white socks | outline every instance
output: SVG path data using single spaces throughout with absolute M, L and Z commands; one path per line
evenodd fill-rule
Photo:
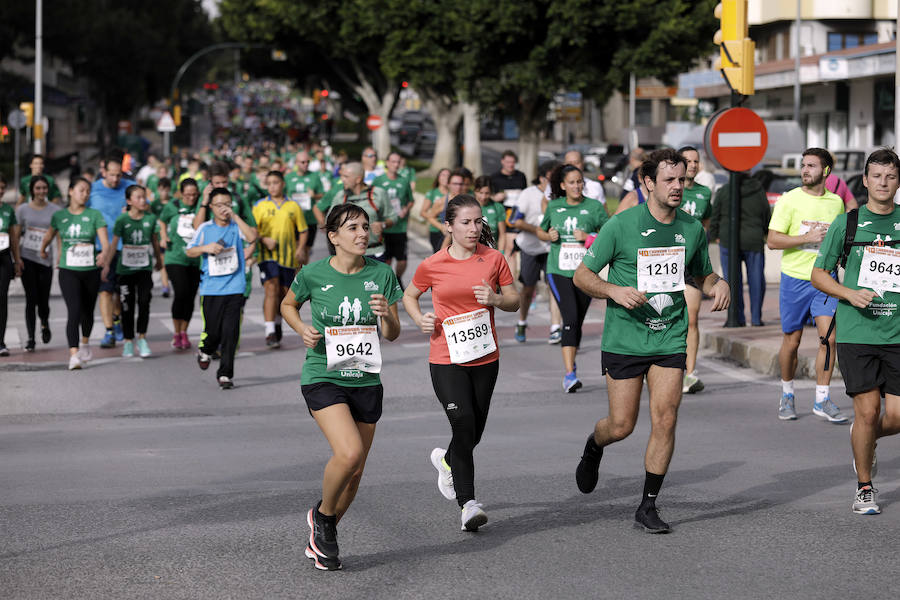
M 275 322 L 273 321 L 265 321 L 265 334 L 267 335 L 274 334 L 275 332 Z
M 787 381 L 782 380 L 781 382 L 782 386 L 782 390 L 783 394 L 794 394 L 794 384 L 793 380 Z
M 829 395 L 829 385 L 816 385 L 816 403 L 821 403 L 828 399 Z

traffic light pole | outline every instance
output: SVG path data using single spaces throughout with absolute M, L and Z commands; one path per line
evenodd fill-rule
M 728 270 L 727 279 L 729 283 L 731 300 L 728 310 L 728 317 L 724 327 L 740 327 L 739 319 L 744 315 L 738 315 L 738 304 L 736 300 L 744 294 L 740 283 L 741 278 L 740 233 L 741 200 L 740 189 L 742 174 L 729 170 L 730 207 L 728 257 Z M 732 90 L 731 97 L 731 108 L 737 107 L 740 103 L 741 95 Z

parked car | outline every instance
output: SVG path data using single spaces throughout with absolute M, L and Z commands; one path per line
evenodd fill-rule
M 435 130 L 433 127 L 430 129 L 423 129 L 419 132 L 414 144 L 414 156 L 422 158 L 429 158 L 433 156 L 435 150 L 437 135 Z
M 858 173 L 845 180 L 847 185 L 857 202 L 860 206 L 864 204 L 868 201 L 868 191 L 863 184 L 863 173 Z

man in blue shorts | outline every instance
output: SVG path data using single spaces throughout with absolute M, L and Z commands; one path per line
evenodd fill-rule
M 783 194 L 774 208 L 768 231 L 767 244 L 769 248 L 783 250 L 779 302 L 782 328 L 784 335 L 779 357 L 782 380 L 782 393 L 777 416 L 782 420 L 796 420 L 793 381 L 798 361 L 798 351 L 804 324 L 810 315 L 814 320 L 820 337 L 826 336 L 831 319 L 835 312 L 837 300 L 814 288 L 810 282 L 811 273 L 821 243 L 834 219 L 844 212 L 844 204 L 840 197 L 825 189 L 825 180 L 833 165 L 833 160 L 827 149 L 809 148 L 802 154 L 801 169 L 802 186 Z M 831 359 L 826 365 L 826 347 L 820 345 L 816 360 L 816 395 L 812 413 L 834 423 L 847 423 L 848 419 L 830 398 L 829 388 L 835 356 L 835 340 L 833 332 L 828 341 Z

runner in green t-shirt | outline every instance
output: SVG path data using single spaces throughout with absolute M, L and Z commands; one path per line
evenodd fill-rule
M 7 315 L 8 291 L 10 282 L 16 277 L 21 275 L 22 269 L 19 240 L 20 227 L 17 223 L 14 208 L 0 201 L 0 357 L 9 356 L 9 352 L 5 344 L 5 335 Z M 0 199 L 2 199 L 7 187 L 5 179 L 0 174 Z
M 856 231 L 847 258 L 842 285 L 831 276 L 839 265 L 844 248 L 849 215 L 839 215 L 831 224 L 818 252 L 811 275 L 811 283 L 819 290 L 839 300 L 835 315 L 837 355 L 847 394 L 853 398 L 855 419 L 850 434 L 854 469 L 857 473 L 857 488 L 851 510 L 857 514 L 879 514 L 880 509 L 872 479 L 876 474 L 875 442 L 877 438 L 900 433 L 900 319 L 897 314 L 900 301 L 900 244 L 900 207 L 894 204 L 894 197 L 900 187 L 900 158 L 888 148 L 871 153 L 865 164 L 863 181 L 868 193 L 868 202 L 858 209 Z M 880 416 L 882 394 L 885 399 L 885 414 Z
M 309 250 L 306 256 L 307 263 L 311 254 L 318 228 L 314 226 L 316 219 L 313 206 L 325 193 L 318 174 L 310 172 L 308 168 L 310 161 L 309 152 L 301 151 L 296 156 L 294 169 L 285 175 L 285 195 L 298 204 L 303 210 L 304 217 L 309 227 L 309 234 L 306 240 L 306 245 Z
M 432 246 L 433 252 L 437 252 L 441 248 L 444 238 L 444 233 L 443 228 L 438 228 L 435 224 L 429 217 L 431 209 L 436 202 L 442 205 L 449 192 L 449 183 L 451 170 L 447 168 L 442 168 L 435 177 L 432 188 L 425 194 L 425 198 L 420 209 L 420 217 L 429 222 L 429 240 Z
M 45 173 L 45 160 L 42 154 L 34 154 L 29 164 L 31 173 L 21 178 L 19 184 L 19 197 L 16 204 L 17 206 L 28 201 L 31 195 L 30 190 L 31 177 L 40 175 L 47 179 L 49 188 L 47 196 L 48 201 L 61 204 L 62 194 L 53 177 Z
M 146 336 L 148 326 L 151 295 L 153 284 L 151 274 L 153 269 L 160 270 L 163 264 L 157 234 L 158 227 L 157 220 L 150 211 L 145 188 L 138 185 L 132 185 L 125 189 L 127 211 L 117 218 L 113 230 L 112 247 L 117 247 L 120 240 L 123 244 L 115 268 L 121 296 L 124 343 L 122 357 L 134 356 L 135 308 L 138 314 L 136 330 L 138 334 L 137 349 L 142 358 L 152 355 Z M 109 264 L 103 268 L 102 276 L 105 280 Z M 152 251 L 156 263 L 150 257 Z
M 171 310 L 174 332 L 171 346 L 178 350 L 185 350 L 191 347 L 187 331 L 194 309 L 195 299 L 201 276 L 200 266 L 201 258 L 189 258 L 185 253 L 187 245 L 193 238 L 196 231 L 193 223 L 199 195 L 195 186 L 187 186 L 183 192 L 181 200 L 175 200 L 166 205 L 159 217 L 159 231 L 161 247 L 165 249 L 165 270 L 168 274 L 174 293 Z
M 496 248 L 502 252 L 505 247 L 506 228 L 506 209 L 503 204 L 492 200 L 493 192 L 494 194 L 490 176 L 482 175 L 475 179 L 474 184 L 474 196 L 481 206 L 483 217 L 490 228 L 493 236 L 496 242 Z
M 685 183 L 682 202 L 680 208 L 703 224 L 704 230 L 708 230 L 711 211 L 711 190 L 695 181 L 700 165 L 700 156 L 698 150 L 691 146 L 684 146 L 677 151 L 686 161 Z M 695 372 L 696 366 L 696 358 L 699 346 L 699 330 L 698 323 L 702 294 L 693 279 L 689 275 L 684 278 L 686 286 L 684 292 L 688 315 L 686 366 L 682 393 L 694 393 L 704 390 L 704 385 Z
M 384 260 L 389 266 L 392 260 L 396 260 L 395 273 L 397 277 L 401 281 L 406 269 L 408 252 L 407 248 L 408 240 L 407 232 L 409 213 L 413 207 L 414 201 L 408 181 L 398 174 L 402 158 L 399 153 L 393 152 L 388 155 L 385 165 L 386 172 L 374 179 L 373 186 L 385 190 L 393 211 L 397 215 L 397 220 L 392 226 L 385 229 L 384 234 L 385 249 Z
M 326 466 L 321 501 L 308 512 L 307 521 L 312 533 L 305 554 L 322 570 L 341 569 L 336 528 L 337 521 L 346 513 L 355 496 L 382 409 L 383 388 L 380 382 L 381 355 L 378 325 L 384 338 L 393 342 L 401 332 L 396 302 L 402 297 L 402 290 L 390 267 L 365 256 L 369 238 L 368 217 L 362 207 L 344 203 L 330 212 L 324 229 L 329 241 L 335 247 L 335 255 L 310 264 L 300 270 L 281 304 L 281 312 L 286 322 L 302 337 L 307 353 L 301 376 L 301 391 L 309 409 L 333 449 L 342 449 Z M 311 306 L 312 322 L 304 322 L 298 310 L 307 300 Z
M 609 218 L 603 205 L 592 199 L 583 197 L 584 179 L 582 171 L 573 165 L 558 165 L 551 174 L 551 192 L 554 197 L 547 206 L 542 221 L 536 234 L 543 241 L 551 243 L 546 269 L 547 281 L 562 316 L 562 330 L 561 349 L 565 372 L 563 380 L 563 391 L 573 393 L 582 387 L 576 371 L 576 357 L 582 335 L 582 325 L 591 301 L 591 297 L 575 287 L 572 278 L 586 251 L 585 243 L 591 234 L 597 233 Z
M 114 251 L 110 251 L 107 222 L 100 211 L 85 207 L 91 192 L 91 183 L 82 177 L 76 177 L 69 182 L 69 206 L 53 214 L 50 226 L 41 244 L 40 254 L 42 258 L 50 258 L 47 250 L 55 237 L 59 236 L 59 260 L 58 281 L 68 312 L 66 330 L 70 356 L 69 370 L 82 369 L 92 358 L 89 342 L 94 322 L 94 311 L 101 281 L 100 268 Z M 100 252 L 96 250 L 95 239 L 101 243 Z M 81 334 L 79 344 L 79 329 Z
M 576 481 L 582 493 L 589 493 L 596 487 L 604 447 L 625 438 L 632 432 L 637 420 L 644 377 L 649 381 L 651 430 L 644 461 L 646 470 L 643 498 L 635 515 L 637 525 L 652 533 L 668 532 L 672 528 L 658 516 L 655 502 L 674 451 L 674 436 L 685 365 L 687 318 L 683 294 L 685 274 L 691 274 L 705 293 L 713 296 L 713 311 L 723 310 L 729 305 L 729 286 L 714 273 L 708 257 L 705 233 L 700 223 L 679 209 L 682 200 L 686 167 L 686 160 L 671 148 L 652 152 L 641 166 L 643 183 L 650 193 L 647 202 L 616 215 L 603 227 L 574 276 L 575 284 L 592 297 L 608 299 L 602 342 L 602 370 L 606 375 L 609 403 L 609 416 L 597 422 L 586 443 L 582 458 L 576 470 Z M 608 281 L 597 274 L 609 265 Z

